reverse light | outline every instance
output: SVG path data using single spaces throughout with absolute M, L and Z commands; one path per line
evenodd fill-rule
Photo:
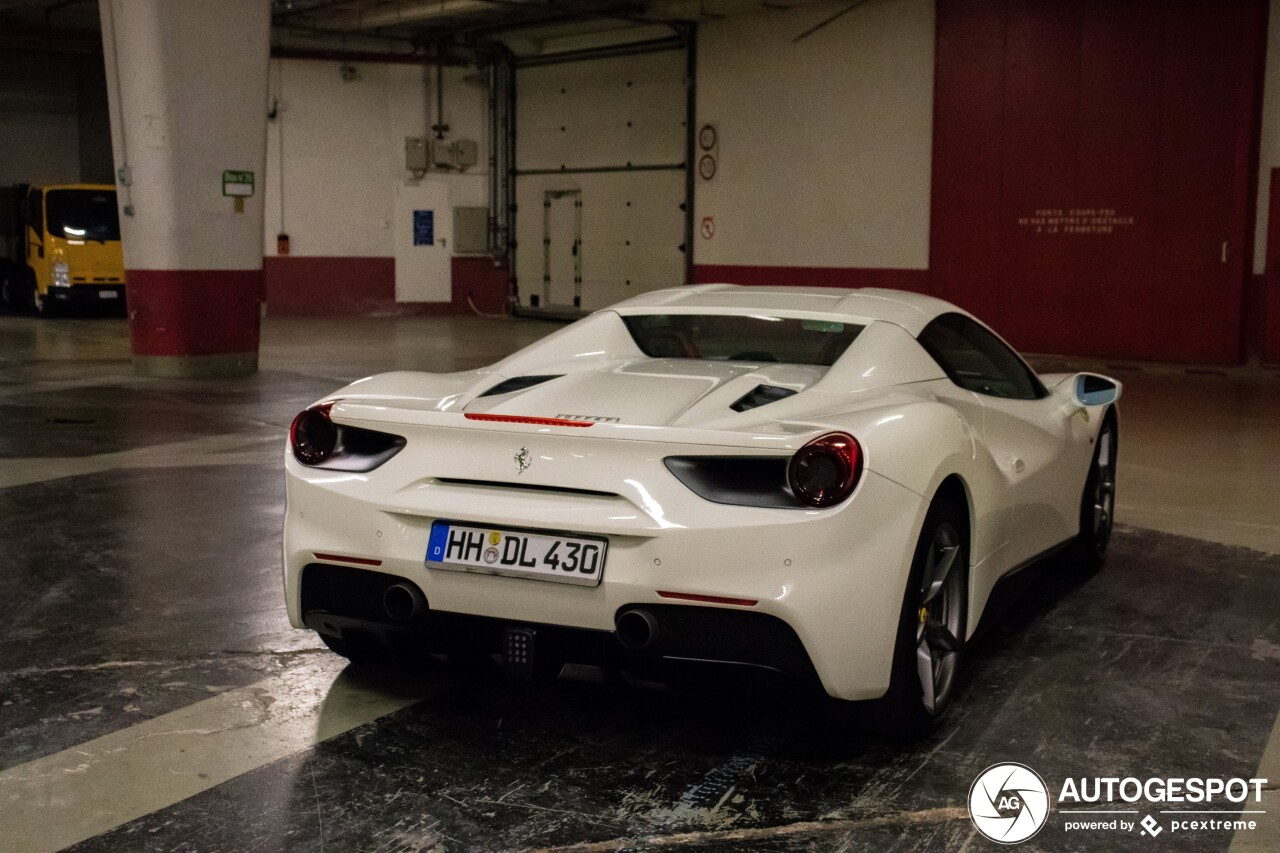
M 331 470 L 362 472 L 370 471 L 384 463 L 405 446 L 406 440 L 400 436 L 364 428 L 334 423 L 331 418 L 333 402 L 310 407 L 297 415 L 290 426 L 290 446 L 296 460 L 303 465 Z
M 788 468 L 788 482 L 796 498 L 807 505 L 820 508 L 830 507 L 845 500 L 855 488 L 862 472 L 862 453 L 858 442 L 850 435 L 840 432 L 832 432 L 815 439 L 794 453 Z
M 59 261 L 52 264 L 52 286 L 57 287 L 71 287 L 71 282 L 69 270 L 69 265 L 65 262 Z

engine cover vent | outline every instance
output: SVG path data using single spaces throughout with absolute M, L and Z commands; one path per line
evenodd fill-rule
M 735 411 L 742 412 L 784 399 L 797 393 L 795 390 L 779 386 L 759 385 L 732 404 L 731 408 Z
M 505 394 L 526 389 L 556 378 L 560 378 L 561 375 L 530 375 L 507 379 L 481 393 L 477 397 L 484 397 Z

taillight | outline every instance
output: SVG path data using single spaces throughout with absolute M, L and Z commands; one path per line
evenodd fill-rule
M 305 410 L 295 417 L 290 427 L 290 442 L 294 456 L 301 463 L 307 465 L 319 465 L 332 456 L 338 444 L 338 429 L 330 418 L 331 403 L 315 406 Z
M 805 504 L 819 508 L 832 506 L 846 499 L 857 485 L 862 469 L 861 449 L 856 439 L 846 433 L 834 432 L 822 436 L 806 444 L 792 457 L 788 470 L 788 481 L 795 496 Z
M 331 470 L 366 472 L 377 468 L 401 450 L 407 443 L 401 436 L 354 426 L 334 423 L 330 416 L 334 401 L 309 407 L 295 417 L 290 427 L 290 445 L 295 459 L 303 465 Z

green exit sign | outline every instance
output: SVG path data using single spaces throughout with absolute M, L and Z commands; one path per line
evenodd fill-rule
M 225 170 L 222 174 L 222 195 L 232 197 L 247 197 L 254 195 L 254 172 L 248 171 Z

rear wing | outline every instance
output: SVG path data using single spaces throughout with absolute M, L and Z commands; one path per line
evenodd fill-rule
M 468 417 L 463 411 L 443 411 L 396 407 L 377 400 L 350 400 L 336 399 L 330 412 L 333 420 L 393 432 L 397 426 L 466 431 L 505 432 L 514 436 L 545 434 L 570 436 L 574 438 L 727 447 L 776 454 L 794 452 L 823 430 L 822 426 L 797 423 L 773 423 L 763 434 L 758 424 L 747 433 L 728 430 L 597 422 L 574 422 L 553 418 L 511 417 L 484 418 Z

